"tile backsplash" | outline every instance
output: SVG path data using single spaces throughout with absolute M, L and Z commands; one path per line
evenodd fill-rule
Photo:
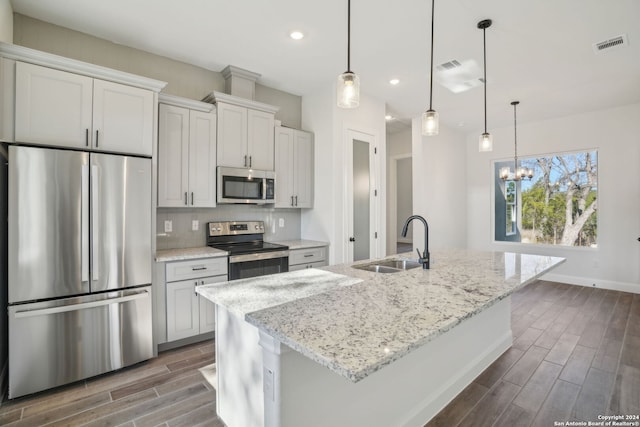
M 206 246 L 206 227 L 208 222 L 215 221 L 242 220 L 259 220 L 264 221 L 265 227 L 264 239 L 270 241 L 292 240 L 300 238 L 301 232 L 300 209 L 276 209 L 269 206 L 247 205 L 221 205 L 215 208 L 204 209 L 200 208 L 157 208 L 157 227 L 156 234 L 157 250 Z M 172 222 L 172 232 L 165 232 L 164 228 L 166 219 Z M 195 219 L 200 223 L 197 231 L 192 231 L 192 223 Z M 280 227 L 280 219 L 283 219 L 284 226 Z

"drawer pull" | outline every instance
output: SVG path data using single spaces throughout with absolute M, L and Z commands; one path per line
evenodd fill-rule
M 196 271 L 207 270 L 207 267 L 192 267 L 192 271 Z
M 304 257 L 312 257 L 315 255 L 313 254 L 305 254 Z

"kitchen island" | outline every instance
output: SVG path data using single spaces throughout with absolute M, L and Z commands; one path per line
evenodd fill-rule
M 448 250 L 433 252 L 431 270 L 419 268 L 385 274 L 358 269 L 370 261 L 306 270 L 200 287 L 198 292 L 216 304 L 217 412 L 228 427 L 245 426 L 422 426 L 511 345 L 510 294 L 563 262 L 562 258 L 510 253 Z

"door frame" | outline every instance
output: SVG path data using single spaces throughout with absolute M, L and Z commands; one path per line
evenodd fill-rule
M 345 126 L 343 135 L 344 147 L 344 163 L 345 167 L 344 184 L 344 215 L 342 235 L 345 262 L 353 262 L 353 246 L 348 238 L 353 235 L 353 141 L 357 140 L 369 143 L 370 189 L 370 233 L 369 258 L 372 259 L 381 257 L 382 240 L 386 233 L 381 232 L 380 225 L 381 211 L 381 193 L 383 176 L 380 169 L 380 159 L 381 151 L 378 145 L 379 138 L 374 130 L 355 129 L 349 126 Z M 378 232 L 378 238 L 374 237 L 374 232 Z M 372 150 L 376 148 L 377 154 Z M 374 194 L 377 189 L 378 195 Z
M 389 157 L 389 168 L 388 173 L 389 183 L 387 191 L 387 204 L 388 208 L 387 225 L 387 255 L 394 254 L 396 253 L 396 248 L 399 237 L 397 227 L 397 201 L 398 197 L 397 186 L 397 166 L 399 160 L 410 159 L 414 156 L 412 153 L 396 154 Z M 408 240 L 413 240 L 412 237 Z

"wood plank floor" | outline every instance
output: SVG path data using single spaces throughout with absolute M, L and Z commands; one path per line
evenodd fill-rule
M 540 281 L 514 294 L 512 300 L 512 325 L 514 345 L 479 376 L 426 426 L 553 426 L 553 422 L 570 420 L 597 421 L 597 416 L 603 414 L 640 414 L 640 295 Z M 214 362 L 213 343 L 209 341 L 162 353 L 157 358 L 120 371 L 31 396 L 1 403 L 0 408 L 0 426 L 77 426 L 82 425 L 139 427 L 144 426 L 224 426 L 215 414 L 215 392 L 199 370 Z
M 479 376 L 430 422 L 425 427 L 448 426 L 509 426 L 514 427 L 553 426 L 555 421 L 598 421 L 598 415 L 640 415 L 640 295 L 541 281 L 537 281 L 512 296 L 512 330 L 514 338 L 514 345 Z

